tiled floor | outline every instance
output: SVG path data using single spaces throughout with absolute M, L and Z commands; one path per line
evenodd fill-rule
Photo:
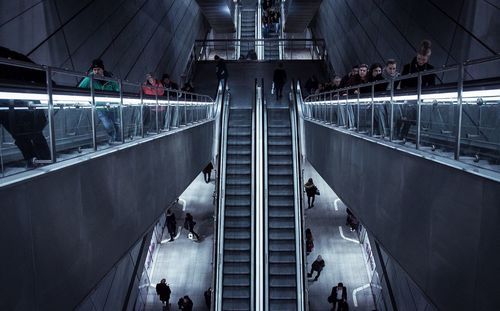
M 351 232 L 345 224 L 346 216 L 346 208 L 333 191 L 319 175 L 310 164 L 306 163 L 304 170 L 304 179 L 313 178 L 314 182 L 320 191 L 321 195 L 316 197 L 316 201 L 313 208 L 305 211 L 306 226 L 312 230 L 315 246 L 312 252 L 307 258 L 309 271 L 314 260 L 321 255 L 325 261 L 325 266 L 317 282 L 309 278 L 309 305 L 311 311 L 319 311 L 330 310 L 332 306 L 327 302 L 327 298 L 330 294 L 332 287 L 341 281 L 348 289 L 348 301 L 350 310 L 375 310 L 370 287 L 362 288 L 370 282 L 362 251 L 362 247 L 358 242 L 356 233 Z M 307 207 L 307 199 L 304 195 L 305 204 Z M 355 299 L 352 293 L 356 290 Z
M 346 215 L 345 206 L 311 166 L 307 163 L 305 167 L 304 178 L 312 177 L 322 195 L 317 196 L 314 208 L 306 211 L 306 227 L 311 228 L 314 238 L 315 249 L 308 257 L 308 269 L 316 257 L 320 255 L 324 258 L 326 265 L 318 281 L 309 280 L 309 303 L 311 311 L 331 310 L 331 306 L 327 301 L 331 288 L 339 282 L 343 282 L 348 290 L 348 299 L 350 310 L 370 311 L 374 309 L 370 288 L 362 288 L 370 282 L 362 252 L 362 246 L 358 243 L 356 234 L 351 232 L 345 224 Z M 200 242 L 195 242 L 188 239 L 186 230 L 182 230 L 174 242 L 166 242 L 161 245 L 156 256 L 152 282 L 147 301 L 146 310 L 162 310 L 162 306 L 155 294 L 154 286 L 162 278 L 166 278 L 172 290 L 171 301 L 171 310 L 177 310 L 176 302 L 182 295 L 189 295 L 194 303 L 194 310 L 206 310 L 203 293 L 211 285 L 212 273 L 213 226 L 213 213 L 212 196 L 214 189 L 214 181 L 208 184 L 204 182 L 203 175 L 199 175 L 181 196 L 178 204 L 174 208 L 178 226 L 182 226 L 186 212 L 192 213 L 197 223 L 195 230 L 201 237 Z M 356 304 L 352 292 L 356 290 Z M 165 233 L 164 240 L 168 240 L 168 233 Z M 345 239 L 341 236 L 340 229 Z
M 162 306 L 155 291 L 154 287 L 162 278 L 166 279 L 172 291 L 170 301 L 172 310 L 178 310 L 177 302 L 180 297 L 188 295 L 194 303 L 194 310 L 206 310 L 203 293 L 210 286 L 212 279 L 213 220 L 214 205 L 212 204 L 214 187 L 213 172 L 210 184 L 205 183 L 202 173 L 198 176 L 180 197 L 179 202 L 173 209 L 178 227 L 183 227 L 185 212 L 191 213 L 197 223 L 194 229 L 200 236 L 200 241 L 196 242 L 188 239 L 186 229 L 181 229 L 174 242 L 165 242 L 170 238 L 166 229 L 163 238 L 164 242 L 159 249 L 155 259 L 155 264 L 152 276 L 152 282 L 147 299 L 146 310 L 162 310 Z

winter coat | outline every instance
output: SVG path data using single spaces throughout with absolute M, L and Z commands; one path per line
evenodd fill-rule
M 166 283 L 158 283 L 156 286 L 156 290 L 158 296 L 159 294 L 161 302 L 162 301 L 168 301 L 170 298 L 171 291 L 169 287 Z
M 434 66 L 427 63 L 422 66 L 419 66 L 415 57 L 410 64 L 405 65 L 401 74 L 402 76 L 406 75 L 420 72 L 434 69 Z M 422 75 L 422 88 L 427 87 L 434 86 L 436 77 L 434 73 L 430 75 Z M 400 84 L 401 88 L 417 88 L 418 82 L 418 78 L 417 77 L 413 78 L 402 80 Z
M 273 81 L 275 84 L 276 85 L 280 85 L 280 86 L 285 84 L 287 79 L 286 71 L 284 69 L 278 68 L 279 69 L 275 69 L 273 76 Z

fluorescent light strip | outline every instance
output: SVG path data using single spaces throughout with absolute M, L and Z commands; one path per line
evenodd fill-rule
M 483 98 L 484 101 L 495 101 L 500 99 L 500 89 L 496 89 L 492 90 L 488 90 L 472 91 L 463 92 L 462 97 L 465 100 L 474 100 L 474 101 L 478 98 Z M 424 102 L 430 102 L 447 100 L 448 101 L 456 101 L 458 94 L 457 92 L 445 92 L 447 93 L 427 94 L 422 94 L 420 99 Z M 346 99 L 341 97 L 338 99 L 334 99 L 330 101 L 310 101 L 304 103 L 306 104 L 313 105 L 332 104 L 341 103 L 357 104 L 359 99 Z M 417 95 L 403 95 L 401 96 L 394 96 L 392 100 L 396 102 L 405 101 L 417 101 Z M 377 97 L 373 100 L 379 102 L 382 101 L 390 101 L 391 98 L 387 96 L 383 97 Z M 371 98 L 360 98 L 358 103 L 371 103 Z
M 48 95 L 46 94 L 29 93 L 9 92 L 0 92 L 0 99 L 35 101 L 40 101 L 44 104 L 48 104 Z M 53 94 L 53 100 L 54 104 L 73 104 L 77 103 L 81 105 L 89 104 L 92 100 L 91 95 L 71 95 Z M 202 106 L 212 105 L 212 102 L 200 101 L 190 101 L 168 100 L 158 100 L 158 104 L 163 105 Z M 95 96 L 95 102 L 102 102 L 113 103 L 120 104 L 120 97 L 105 97 Z M 141 100 L 136 98 L 123 98 L 123 104 L 140 105 Z M 152 104 L 156 105 L 156 99 L 143 99 L 144 104 Z

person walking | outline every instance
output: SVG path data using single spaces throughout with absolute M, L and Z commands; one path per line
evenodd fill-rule
M 332 303 L 333 305 L 333 309 L 331 310 L 335 311 L 336 304 L 337 306 L 337 311 L 343 311 L 347 310 L 347 290 L 345 286 L 344 287 L 342 282 L 339 282 L 337 286 L 332 287 L 331 293 L 329 297 L 328 298 L 328 302 Z
M 317 258 L 312 264 L 311 271 L 312 272 L 308 273 L 308 277 L 312 277 L 313 272 L 316 271 L 317 273 L 316 278 L 315 276 L 314 281 L 317 281 L 319 277 L 321 272 L 325 266 L 325 263 L 320 254 Z
M 315 195 L 319 194 L 319 192 L 316 186 L 314 185 L 313 180 L 312 178 L 309 178 L 305 185 L 305 188 L 306 194 L 308 198 L 308 208 L 310 208 L 314 207 L 315 197 Z
M 196 223 L 193 218 L 193 217 L 190 213 L 186 213 L 185 221 L 184 224 L 184 228 L 188 230 L 192 235 L 196 237 L 196 240 L 199 240 L 199 235 L 194 231 L 194 227 L 196 224 Z
M 175 237 L 177 233 L 176 220 L 175 215 L 170 209 L 167 211 L 166 220 L 166 224 L 169 235 L 170 233 L 170 238 L 169 242 L 173 242 Z
M 285 70 L 283 68 L 283 64 L 281 61 L 278 65 L 278 68 L 274 69 L 273 80 L 276 96 L 276 100 L 280 100 L 278 99 L 282 97 L 282 91 L 287 79 L 287 75 Z
M 170 287 L 166 284 L 166 279 L 162 279 L 156 286 L 156 291 L 157 295 L 159 295 L 160 300 L 165 307 L 166 305 L 167 310 L 169 310 L 169 301 L 171 293 Z
M 206 183 L 208 183 L 210 182 L 211 174 L 211 172 L 213 169 L 214 168 L 211 162 L 203 169 L 204 179 Z

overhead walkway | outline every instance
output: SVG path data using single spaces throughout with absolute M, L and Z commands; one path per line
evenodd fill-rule
M 204 96 L 179 93 L 174 97 L 151 97 L 140 94 L 140 87 L 136 86 L 136 94 L 124 87 L 120 93 L 87 93 L 68 87 L 62 87 L 64 81 L 59 81 L 58 88 L 47 89 L 17 85 L 2 86 L 0 94 L 3 103 L 14 103 L 1 113 L 14 114 L 31 103 L 29 109 L 47 110 L 48 125 L 45 131 L 50 151 L 50 162 L 31 170 L 0 178 L 0 190 L 2 213 L 0 222 L 2 242 L 10 254 L 1 258 L 2 281 L 18 286 L 4 288 L 3 295 L 8 298 L 0 302 L 1 310 L 27 309 L 54 309 L 69 310 L 78 305 L 133 246 L 143 249 L 145 239 L 153 224 L 164 211 L 166 204 L 175 200 L 211 159 L 216 107 L 217 103 Z M 121 118 L 120 131 L 126 132 L 123 115 L 131 108 L 143 113 L 148 107 L 156 120 L 165 118 L 170 126 L 150 134 L 143 133 L 132 138 L 122 134 L 123 139 L 109 144 L 108 134 L 99 127 L 100 122 L 95 115 L 97 102 L 109 102 L 109 110 L 115 110 Z M 87 115 L 93 125 L 88 132 L 71 136 L 65 132 L 65 126 L 74 127 L 79 118 L 69 117 L 76 113 Z M 21 153 L 8 147 L 10 156 L 3 163 L 3 169 L 8 171 L 11 159 L 15 160 Z M 128 289 L 127 301 L 133 303 L 136 287 L 123 283 L 124 292 Z M 70 160 L 60 155 L 67 150 L 80 148 Z M 71 72 L 52 68 L 36 68 L 66 74 Z M 142 259 L 140 251 L 134 259 L 137 268 Z M 139 129 L 145 129 L 144 119 L 138 118 Z M 25 299 L 26 292 L 30 292 L 33 299 Z M 130 274 L 126 279 L 135 281 Z M 152 121 L 156 128 L 159 121 Z M 71 283 L 71 291 L 66 290 Z M 75 139 L 70 145 L 71 137 Z
M 299 107 L 302 111 L 301 133 L 305 143 L 303 151 L 307 159 L 339 197 L 356 215 L 376 241 L 402 268 L 436 307 L 443 310 L 463 310 L 467 309 L 492 310 L 498 305 L 494 288 L 498 278 L 498 262 L 491 259 L 490 254 L 499 252 L 500 243 L 495 227 L 498 203 L 500 199 L 500 175 L 496 167 L 500 156 L 495 132 L 486 129 L 499 126 L 490 119 L 474 119 L 472 109 L 498 112 L 497 86 L 486 81 L 478 83 L 459 80 L 459 84 L 429 90 L 418 87 L 413 94 L 396 92 L 386 95 L 352 96 L 348 89 L 304 99 Z M 434 131 L 433 135 L 424 136 L 424 111 L 433 108 L 432 118 L 436 116 L 436 108 L 454 111 L 456 118 L 451 117 L 446 124 L 452 129 L 452 139 L 444 138 L 449 132 L 435 131 L 431 123 L 427 123 L 429 132 Z M 394 116 L 397 105 L 414 105 L 417 117 L 405 140 L 395 136 L 396 120 Z M 469 123 L 482 134 L 478 136 L 469 135 L 465 113 L 473 119 Z M 386 122 L 388 134 L 378 133 L 376 122 Z M 478 152 L 479 161 L 468 160 L 471 151 Z M 376 111 L 383 107 L 388 111 L 386 119 Z M 459 287 L 442 287 L 447 283 L 464 285 Z M 298 90 L 297 101 L 303 100 Z

